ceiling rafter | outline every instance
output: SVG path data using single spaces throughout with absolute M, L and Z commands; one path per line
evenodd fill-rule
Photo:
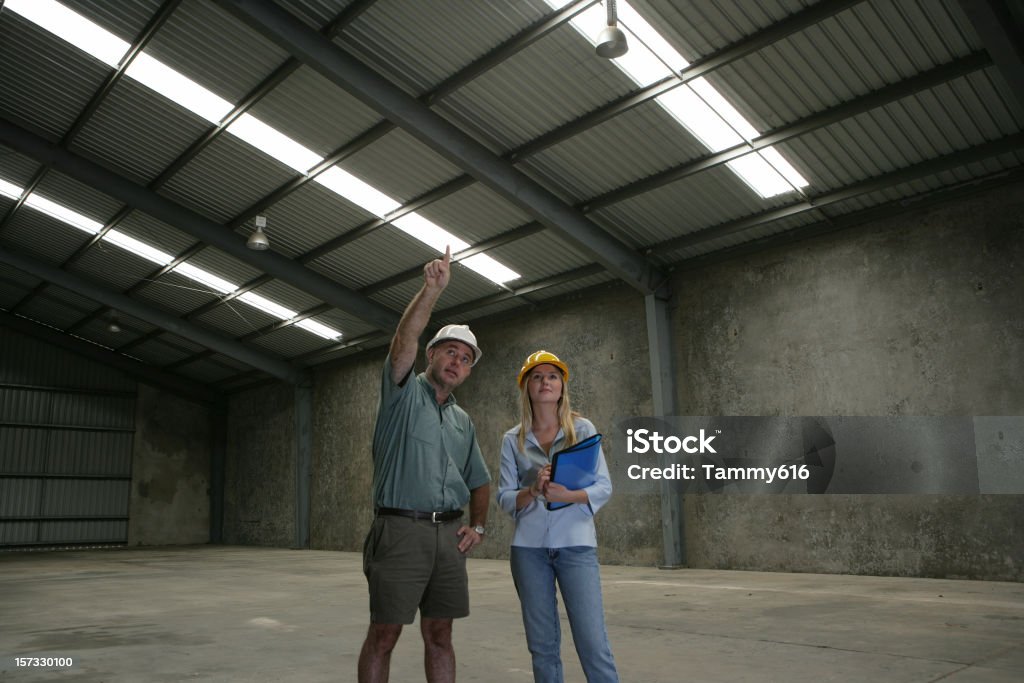
M 165 168 L 147 187 L 155 192 L 165 185 L 178 172 L 221 136 L 230 125 L 270 93 L 276 87 L 301 66 L 297 59 L 289 59 L 247 94 L 242 101 L 217 124 L 208 128 L 206 132 Z M 120 80 L 130 64 L 167 21 L 182 0 L 168 0 L 149 23 L 129 50 L 118 67 L 95 94 L 59 145 L 68 149 L 72 139 L 81 129 L 116 83 Z M 60 267 L 66 268 L 81 258 L 111 230 L 116 227 L 132 213 L 134 207 L 124 206 L 100 230 L 69 257 Z M 322 29 L 324 35 L 332 39 L 377 0 L 358 0 L 343 11 L 337 18 Z M 186 260 L 199 253 L 206 245 L 200 242 L 190 247 L 171 262 L 145 277 L 139 284 L 158 279 Z M 68 329 L 79 329 L 106 312 L 104 307 L 91 312 Z M 11 309 L 18 310 L 46 286 L 44 282 L 37 289 L 30 292 Z M 25 191 L 19 201 L 24 201 L 35 188 L 37 182 L 33 182 Z M 40 172 L 45 174 L 47 166 Z M 0 223 L 0 233 L 4 229 Z
M 107 77 L 97 90 L 58 143 L 59 147 L 68 149 L 77 136 L 99 108 L 116 85 L 121 81 L 127 70 L 156 34 L 167 22 L 182 0 L 166 0 L 133 42 L 117 66 Z M 3 233 L 30 195 L 34 192 L 50 170 L 49 166 L 43 165 L 26 185 L 21 195 L 0 223 L 0 233 Z M 121 211 L 95 235 L 90 238 L 60 266 L 65 269 L 75 262 L 90 248 L 127 216 L 128 212 Z M 13 312 L 20 310 L 33 298 L 46 289 L 47 282 L 42 282 L 9 309 Z
M 257 268 L 371 324 L 381 330 L 395 329 L 399 316 L 395 312 L 274 251 L 259 252 L 248 249 L 239 236 L 199 214 L 125 178 L 88 159 L 55 147 L 36 135 L 8 121 L 0 119 L 0 142 L 29 157 L 52 166 L 63 173 L 189 234 Z
M 752 215 L 705 228 L 648 246 L 645 251 L 662 253 L 692 247 L 764 224 L 810 211 L 819 210 L 828 205 L 873 192 L 884 190 L 895 185 L 923 178 L 1024 148 L 1024 133 L 1017 133 L 992 141 L 851 184 L 833 191 L 811 196 L 806 200 L 767 210 Z
M 179 336 L 216 351 L 287 382 L 298 383 L 300 372 L 284 360 L 265 352 L 256 350 L 224 336 L 180 319 L 176 316 L 120 294 L 52 265 L 46 264 L 26 255 L 0 247 L 0 261 L 31 275 L 47 281 L 157 326 L 163 327 Z
M 1018 116 L 1024 117 L 1024 7 L 1019 0 L 960 0 L 959 4 L 974 27 L 986 49 L 991 56 L 1008 87 L 1008 92 L 1012 98 Z
M 750 141 L 680 165 L 585 201 L 576 206 L 582 211 L 588 213 L 718 166 L 756 150 L 778 144 L 871 110 L 990 66 L 993 60 L 984 52 L 975 52 L 949 63 L 942 65 L 835 106 L 809 115 L 797 121 L 773 129 Z M 530 222 L 474 246 L 453 256 L 456 261 L 540 232 L 545 228 L 540 223 Z M 415 267 L 361 288 L 359 292 L 369 295 L 400 284 L 418 276 L 422 269 Z M 449 186 L 461 188 L 474 181 L 464 174 L 402 207 L 410 211 L 419 208 L 425 200 L 436 201 L 435 195 L 447 196 Z M 366 223 L 329 244 L 334 248 L 361 235 L 361 231 L 371 229 L 385 221 Z M 304 263 L 321 256 L 325 244 L 295 259 Z M 274 331 L 290 323 L 285 321 L 245 336 L 246 340 Z M 303 313 L 303 318 L 323 312 L 317 306 Z M 212 302 L 197 309 L 206 312 L 220 303 Z M 197 359 L 204 354 L 194 354 Z
M 588 212 L 629 199 L 679 180 L 724 164 L 755 151 L 767 148 L 897 101 L 915 93 L 940 85 L 990 66 L 992 62 L 985 52 L 977 52 L 837 105 L 768 131 L 749 141 L 678 165 L 603 194 L 580 204 L 579 209 Z
M 492 152 L 486 147 L 334 44 L 325 40 L 289 13 L 272 3 L 261 3 L 248 0 L 217 0 L 220 4 L 277 44 L 378 112 L 390 119 L 445 158 L 459 166 L 515 205 L 526 211 L 601 263 L 617 276 L 641 292 L 653 292 L 664 283 L 665 276 L 645 258 L 614 238 L 541 185 Z
M 845 0 L 835 3 L 823 3 L 793 15 L 783 23 L 765 29 L 721 49 L 681 71 L 679 76 L 640 90 L 623 99 L 584 115 L 505 154 L 505 159 L 521 161 L 679 85 L 732 63 L 753 52 L 813 25 L 856 4 L 859 0 Z M 594 0 L 577 0 L 526 29 L 447 79 L 434 89 L 418 98 L 423 102 L 433 104 L 563 24 L 594 3 Z M 340 147 L 307 175 L 297 176 L 238 214 L 227 223 L 232 230 L 306 184 L 322 172 L 392 131 L 396 126 L 385 119 Z M 425 207 L 475 183 L 476 179 L 467 173 L 428 191 L 394 211 L 387 219 L 372 219 L 343 234 L 296 257 L 297 263 L 308 263 L 374 231 L 407 214 Z M 241 286 L 236 292 L 203 305 L 184 316 L 188 320 L 201 315 L 273 279 L 262 275 Z M 188 257 L 175 259 L 173 264 L 157 270 L 128 291 L 132 293 L 171 270 L 173 266 L 200 251 L 205 246 L 200 243 L 186 251 Z M 367 295 L 417 275 L 416 269 L 388 278 L 361 291 Z M 535 232 L 539 224 L 533 221 L 507 234 L 524 238 Z M 156 330 L 123 346 L 127 349 L 159 336 L 160 331 Z M 465 257 L 485 251 L 478 246 L 460 256 Z M 352 17 L 339 17 L 335 25 L 347 25 Z M 577 207 L 586 212 L 592 208 L 585 203 Z M 279 80 L 272 75 L 265 83 Z
M 180 375 L 168 372 L 106 349 L 31 320 L 6 312 L 0 311 L 0 325 L 52 346 L 59 347 L 109 367 L 113 367 L 136 379 L 171 392 L 189 400 L 206 404 L 214 404 L 223 398 L 217 387 L 188 379 Z
M 437 102 L 565 23 L 598 0 L 575 0 L 565 7 L 533 24 L 451 76 L 420 99 L 425 102 Z M 365 131 L 330 154 L 307 174 L 300 174 L 240 212 L 225 224 L 233 231 L 250 219 L 310 182 L 323 172 L 395 129 L 395 125 L 385 120 Z M 148 187 L 155 191 L 223 133 L 229 124 L 247 111 L 302 64 L 297 60 L 291 57 L 263 81 L 218 125 L 212 127 L 163 171 Z M 296 257 L 296 261 L 303 264 L 313 261 L 349 242 L 475 182 L 470 176 L 464 176 L 433 190 L 426 196 L 411 201 L 391 214 L 387 220 L 373 219 L 339 237 Z M 326 38 L 333 38 L 370 7 L 375 0 L 361 0 L 346 8 L 336 19 L 320 31 Z M 149 274 L 124 293 L 131 295 L 140 290 L 147 284 L 171 272 L 175 266 L 199 253 L 207 246 L 200 242 L 192 245 L 170 263 Z M 185 315 L 185 320 L 194 318 L 272 280 L 271 276 L 263 275 L 243 285 L 236 290 Z M 118 350 L 126 350 L 160 336 L 160 330 L 155 330 L 122 346 Z M 104 313 L 102 308 L 92 312 L 75 325 L 82 326 Z M 132 209 L 126 206 L 115 220 L 119 223 Z M 293 324 L 310 316 L 300 314 L 285 324 Z M 85 248 L 91 247 L 98 239 L 94 238 Z

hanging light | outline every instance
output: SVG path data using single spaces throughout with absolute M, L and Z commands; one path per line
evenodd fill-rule
M 263 230 L 266 226 L 266 216 L 256 216 L 255 221 L 256 229 L 250 236 L 247 241 L 247 246 L 249 249 L 261 251 L 269 248 L 270 244 L 268 239 Z
M 108 323 L 107 328 L 108 332 L 113 333 L 120 333 L 122 329 L 119 324 L 118 317 L 116 312 L 111 312 L 108 318 Z
M 597 38 L 596 53 L 603 58 L 611 59 L 621 57 L 628 51 L 628 47 L 626 35 L 617 25 L 616 0 L 605 0 L 607 11 L 607 27 L 602 30 Z

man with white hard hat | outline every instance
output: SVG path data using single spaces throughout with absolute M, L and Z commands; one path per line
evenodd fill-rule
M 364 543 L 364 570 L 369 584 L 371 623 L 359 657 L 358 676 L 359 683 L 387 681 L 391 656 L 404 624 L 411 624 L 418 610 L 425 650 L 426 679 L 430 681 L 455 681 L 455 660 L 451 637 L 453 619 L 469 615 L 466 553 L 483 541 L 488 507 L 490 475 L 479 449 L 472 420 L 456 403 L 452 393 L 467 378 L 482 355 L 472 331 L 465 325 L 445 325 L 426 346 L 427 369 L 419 375 L 412 374 L 420 336 L 426 327 L 435 304 L 450 280 L 450 247 L 442 258 L 433 260 L 424 267 L 424 284 L 405 310 L 392 341 L 383 370 L 380 400 L 373 442 L 375 519 Z M 469 521 L 463 520 L 463 506 L 469 505 Z

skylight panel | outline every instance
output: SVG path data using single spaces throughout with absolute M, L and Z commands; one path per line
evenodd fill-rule
M 103 225 L 59 204 L 33 193 L 24 201 L 26 205 L 91 234 L 96 234 L 102 229 Z M 175 260 L 173 256 L 117 230 L 110 230 L 103 236 L 103 241 L 117 246 L 159 265 L 166 265 Z M 237 290 L 238 286 L 214 274 L 183 261 L 173 271 L 207 287 L 219 294 L 226 294 Z M 281 320 L 290 320 L 297 316 L 296 312 L 251 292 L 246 292 L 237 298 L 242 301 Z M 341 332 L 310 318 L 295 323 L 300 327 L 325 339 L 336 340 L 343 336 Z M 0 179 L 0 194 L 16 199 L 23 193 L 23 189 L 7 181 Z M 491 271 L 500 275 L 502 266 L 498 264 Z
M 228 127 L 227 131 L 237 137 L 301 173 L 305 174 L 309 169 L 323 161 L 322 157 L 261 121 L 246 113 L 241 116 Z
M 0 195 L 16 200 L 20 198 L 23 192 L 23 188 L 17 186 L 4 180 L 0 179 Z
M 219 123 L 234 107 L 231 103 L 145 53 L 136 56 L 126 71 L 126 75 L 212 123 Z M 129 45 L 58 3 L 48 0 L 9 0 L 6 6 L 71 43 L 93 54 L 92 43 L 98 41 L 104 48 L 95 54 L 114 67 L 127 50 Z M 243 114 L 227 128 L 228 132 L 303 174 L 324 160 L 321 156 L 248 114 Z M 317 182 L 374 215 L 383 218 L 401 207 L 399 202 L 337 166 L 333 166 L 315 177 Z M 401 219 L 405 231 L 442 251 L 447 244 L 457 250 L 466 249 L 469 245 L 433 223 L 412 214 Z M 514 272 L 496 263 L 480 270 L 507 279 Z M 83 222 L 83 216 L 65 221 L 95 234 L 103 225 Z M 135 248 L 125 247 L 150 259 L 136 244 Z M 97 41 L 88 41 L 83 37 L 94 36 Z
M 672 74 L 671 70 L 662 63 L 655 54 L 640 41 L 624 23 L 620 28 L 626 32 L 629 50 L 623 57 L 611 60 L 641 86 L 655 82 Z M 594 46 L 597 35 L 607 26 L 607 14 L 603 4 L 596 4 L 570 20 L 570 24 Z
M 704 78 L 698 78 L 688 83 L 689 87 L 705 102 L 734 130 L 747 141 L 759 135 L 757 130 Z
M 640 16 L 632 6 L 624 2 L 617 5 L 616 11 L 620 23 L 648 49 L 652 52 L 671 70 L 680 71 L 690 63 L 677 52 L 652 25 Z M 633 42 L 629 42 L 631 52 L 632 50 Z
M 165 265 L 169 263 L 173 260 L 173 256 L 142 242 L 119 231 L 110 229 L 102 239 L 118 246 L 143 258 L 159 265 Z
M 234 284 L 226 280 L 186 262 L 183 262 L 174 268 L 173 271 L 209 287 L 217 293 L 226 294 L 235 291 L 238 287 Z
M 126 75 L 212 123 L 218 123 L 234 108 L 231 103 L 159 61 L 144 53 L 138 55 L 126 71 Z
M 522 276 L 486 254 L 477 254 L 468 258 L 458 261 L 464 266 L 486 278 L 498 284 L 502 284 L 506 282 L 520 278 Z
M 801 188 L 808 186 L 809 182 L 773 147 L 767 147 L 757 153 L 768 162 L 776 171 L 782 175 L 791 186 Z
M 376 216 L 382 217 L 399 208 L 401 204 L 358 178 L 338 167 L 334 166 L 316 177 L 315 181 L 319 183 Z
M 743 156 L 727 163 L 728 167 L 736 173 L 764 197 L 769 197 L 793 190 L 787 181 L 762 157 L 755 153 Z
M 6 0 L 3 7 L 20 15 L 91 55 L 111 67 L 116 67 L 129 48 L 130 44 L 59 3 L 52 0 Z
M 25 204 L 61 221 L 90 234 L 96 234 L 103 228 L 103 224 L 34 193 L 25 200 Z
M 719 151 L 751 140 L 760 134 L 705 78 L 698 78 L 657 97 L 656 101 L 699 140 L 712 151 Z M 610 60 L 642 88 L 688 66 L 688 61 L 648 22 L 627 3 L 620 1 L 616 7 L 620 27 L 627 35 L 629 50 L 622 58 Z M 770 148 L 726 164 L 761 197 L 766 198 L 807 186 L 808 182 L 775 150 Z M 603 4 L 599 4 L 578 15 L 570 22 L 592 45 L 606 24 L 607 12 Z M 561 0 L 546 0 L 551 7 L 558 9 L 564 4 Z
M 470 245 L 434 223 L 416 213 L 410 213 L 393 221 L 392 225 L 443 254 L 450 245 L 453 252 L 461 251 L 467 249 Z
M 712 151 L 719 151 L 743 143 L 744 139 L 734 130 L 706 103 L 690 88 L 682 85 L 659 96 L 656 101 L 683 126 Z
M 295 326 L 302 328 L 325 339 L 334 340 L 340 339 L 343 335 L 338 331 L 311 318 L 307 318 L 296 323 Z
M 295 317 L 298 313 L 252 292 L 245 292 L 237 298 L 256 308 L 282 320 L 289 320 Z

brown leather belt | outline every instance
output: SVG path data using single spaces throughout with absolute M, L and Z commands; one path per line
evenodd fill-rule
M 460 518 L 463 514 L 462 510 L 456 510 L 440 512 L 424 512 L 393 508 L 382 508 L 377 509 L 377 515 L 390 516 L 402 516 L 417 519 L 429 520 L 433 523 L 441 523 L 451 521 Z

